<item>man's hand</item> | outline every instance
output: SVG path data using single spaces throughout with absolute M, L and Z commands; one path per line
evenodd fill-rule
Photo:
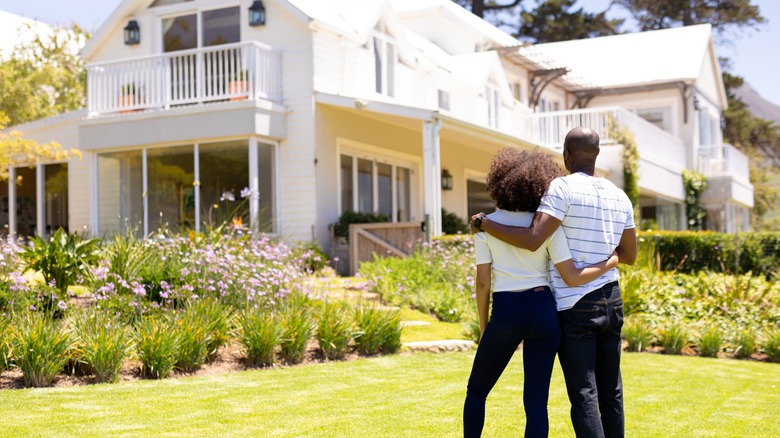
M 471 217 L 469 221 L 469 223 L 471 234 L 475 234 L 484 231 L 480 229 L 478 229 L 475 225 L 475 219 L 479 218 L 483 218 L 487 215 L 483 212 L 479 212 Z

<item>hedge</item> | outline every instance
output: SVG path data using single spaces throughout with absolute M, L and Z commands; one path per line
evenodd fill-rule
M 750 272 L 757 275 L 762 275 L 768 279 L 775 277 L 780 271 L 780 233 L 775 232 L 726 234 L 726 233 L 684 231 L 674 232 L 653 231 L 640 233 L 639 238 L 640 251 L 647 251 L 654 254 L 654 262 L 660 270 L 687 273 L 702 271 L 720 272 L 730 274 L 742 274 Z

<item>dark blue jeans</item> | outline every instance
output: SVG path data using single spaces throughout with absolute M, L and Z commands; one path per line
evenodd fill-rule
M 559 358 L 565 378 L 568 394 L 571 404 L 571 419 L 577 437 L 624 437 L 623 389 L 620 368 L 621 344 L 621 330 L 623 323 L 623 305 L 619 286 L 616 281 L 583 296 L 572 308 L 559 313 L 562 331 L 562 337 Z
M 547 410 L 548 394 L 553 364 L 560 341 L 560 326 L 554 297 L 547 286 L 522 292 L 493 292 L 492 314 L 477 350 L 468 384 L 463 416 L 465 437 L 480 437 L 484 423 L 486 398 L 506 367 L 520 343 L 523 342 L 524 385 L 523 400 L 526 416 L 525 437 L 546 437 L 549 429 Z

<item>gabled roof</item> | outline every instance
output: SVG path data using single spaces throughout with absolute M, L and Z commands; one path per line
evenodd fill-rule
M 533 45 L 537 51 L 557 60 L 577 74 L 596 86 L 604 88 L 615 88 L 682 81 L 691 83 L 699 77 L 706 54 L 711 47 L 711 26 L 707 24 L 603 37 Z

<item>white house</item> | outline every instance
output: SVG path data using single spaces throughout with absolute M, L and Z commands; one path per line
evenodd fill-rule
M 697 169 L 709 177 L 711 190 L 704 196 L 713 229 L 732 232 L 748 229 L 747 213 L 753 204 L 746 157 L 722 141 L 719 121 L 726 102 L 709 25 L 537 46 L 526 46 L 448 0 L 124 0 L 81 51 L 88 66 L 88 101 L 86 109 L 15 127 L 27 137 L 80 149 L 84 157 L 64 163 L 39 163 L 37 167 L 12 169 L 13 174 L 25 174 L 22 184 L 0 188 L 10 204 L 7 221 L 12 232 L 45 234 L 58 225 L 100 236 L 135 226 L 140 234 L 155 230 L 161 224 L 198 229 L 224 212 L 228 190 L 236 196 L 246 187 L 254 194 L 247 198 L 251 226 L 289 240 L 315 240 L 329 247 L 329 227 L 345 211 L 380 212 L 397 222 L 428 221 L 432 234 L 441 233 L 441 207 L 462 217 L 492 207 L 483 182 L 493 154 L 502 147 L 544 148 L 560 156 L 563 135 L 573 126 L 584 125 L 600 130 L 603 144 L 598 173 L 622 184 L 621 145 L 613 142 L 606 127 L 611 117 L 633 132 L 638 142 L 642 216 L 667 229 L 685 229 L 682 169 Z M 53 206 L 50 189 L 62 186 L 66 174 L 66 201 Z M 452 187 L 442 187 L 442 174 L 452 175 Z

